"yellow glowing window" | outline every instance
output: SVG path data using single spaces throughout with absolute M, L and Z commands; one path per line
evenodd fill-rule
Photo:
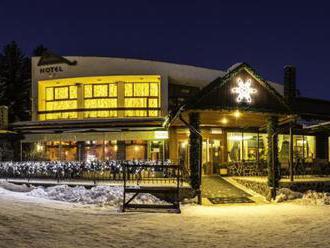
M 71 86 L 69 87 L 70 93 L 70 99 L 76 99 L 77 97 L 77 86 Z
M 157 83 L 150 83 L 150 96 L 159 96 L 159 84 Z
M 151 108 L 157 108 L 159 107 L 158 100 L 159 99 L 148 99 L 148 107 Z M 149 116 L 158 116 L 158 110 L 149 110 L 148 113 Z
M 86 99 L 85 102 L 85 108 L 116 108 L 117 106 L 117 99 Z
M 134 83 L 134 96 L 149 96 L 149 83 Z
M 149 102 L 148 107 L 152 108 L 156 108 L 159 107 L 158 103 L 158 99 L 149 99 L 148 102 L 148 104 Z
M 115 84 L 109 84 L 109 97 L 117 97 L 117 85 Z
M 69 98 L 69 94 L 68 87 L 56 87 L 54 90 L 54 99 L 58 100 L 61 99 L 67 99 Z
M 87 98 L 92 98 L 93 96 L 93 85 L 84 85 L 84 97 Z
M 92 96 L 97 97 L 107 97 L 108 95 L 108 85 L 93 85 L 94 89 L 94 95 Z
M 125 83 L 125 96 L 133 96 L 133 84 L 131 83 Z
M 103 99 L 86 99 L 85 102 L 85 109 L 89 109 L 112 108 L 117 108 L 117 99 L 105 99 L 101 98 Z M 87 110 L 84 115 L 86 119 L 87 118 L 94 118 L 109 117 L 113 117 L 117 116 L 117 110 L 98 110 L 100 111 L 93 110 L 89 111 Z
M 46 109 L 47 111 L 58 110 L 75 109 L 77 108 L 77 101 L 75 100 L 66 100 L 64 101 L 57 101 L 47 102 L 46 105 Z
M 60 113 L 56 113 L 46 114 L 45 116 L 46 120 L 64 119 L 72 119 L 77 118 L 77 112 L 62 112 Z
M 127 98 L 129 99 L 125 99 L 125 107 L 144 108 L 146 108 L 147 107 L 147 103 L 146 98 Z
M 46 99 L 47 101 L 55 99 L 54 98 L 54 92 L 53 88 L 46 88 Z
M 125 107 L 128 108 L 147 108 L 147 99 L 145 98 L 128 98 L 126 99 L 125 100 Z M 145 110 L 126 110 L 125 112 L 125 116 L 129 116 L 127 117 L 134 116 L 145 116 L 147 115 L 147 111 Z
M 155 75 L 145 76 L 113 76 L 59 79 L 38 81 L 38 102 L 39 120 L 71 119 L 72 118 L 107 118 L 121 116 L 134 117 L 159 116 L 160 98 L 160 77 Z

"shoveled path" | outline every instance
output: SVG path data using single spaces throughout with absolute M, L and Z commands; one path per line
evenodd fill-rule
M 207 198 L 218 198 L 216 197 L 225 198 L 235 198 L 250 197 L 251 195 L 240 189 L 231 184 L 221 177 L 219 176 L 203 176 L 202 179 L 202 197 Z

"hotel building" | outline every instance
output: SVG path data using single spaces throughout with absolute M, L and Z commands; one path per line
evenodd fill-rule
M 154 61 L 119 58 L 95 57 L 60 57 L 46 53 L 44 57 L 32 57 L 32 121 L 13 123 L 10 128 L 21 135 L 21 160 L 118 160 L 146 159 L 157 160 L 170 159 L 175 162 L 182 160 L 188 169 L 194 158 L 192 152 L 197 147 L 200 151 L 196 158 L 200 160 L 205 174 L 218 173 L 218 167 L 239 162 L 259 162 L 266 161 L 269 154 L 269 138 L 271 134 L 276 135 L 277 151 L 279 160 L 284 167 L 291 161 L 302 161 L 312 163 L 319 160 L 329 161 L 329 135 L 327 129 L 322 128 L 330 119 L 330 102 L 298 96 L 295 79 L 295 68 L 291 66 L 284 67 L 284 82 L 277 83 L 266 80 L 250 66 L 243 63 L 234 65 L 225 70 L 219 70 Z M 278 133 L 268 131 L 271 123 L 277 127 Z

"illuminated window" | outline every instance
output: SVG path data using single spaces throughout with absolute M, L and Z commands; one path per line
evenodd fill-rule
M 68 99 L 69 97 L 69 88 L 67 87 L 57 87 L 55 88 L 54 89 L 54 99 L 57 100 L 64 99 Z
M 92 98 L 93 96 L 93 86 L 91 85 L 84 85 L 84 97 L 87 98 Z
M 77 86 L 71 86 L 69 87 L 70 93 L 70 99 L 77 99 Z
M 93 88 L 94 92 L 93 97 L 108 97 L 108 85 L 93 85 Z
M 149 84 L 147 83 L 134 83 L 134 96 L 149 96 Z
M 146 98 L 126 98 L 125 101 L 125 107 L 128 108 L 147 108 L 147 103 Z M 147 116 L 147 110 L 127 110 L 126 112 L 125 110 L 125 114 L 127 117 L 138 116 Z
M 259 158 L 260 161 L 266 161 L 267 157 L 267 134 L 248 133 L 236 132 L 237 133 L 227 132 L 227 138 L 228 160 L 229 162 L 242 161 L 255 161 Z
M 117 84 L 112 83 L 110 84 L 97 84 L 85 85 L 85 95 L 84 106 L 86 110 L 84 113 L 84 118 L 100 118 L 115 117 L 118 115 L 116 110 L 117 106 Z M 89 111 L 88 109 L 94 109 Z M 101 110 L 105 108 L 107 110 Z
M 69 111 L 70 110 L 77 109 L 78 105 L 77 100 L 77 86 L 65 86 L 63 87 L 47 87 L 45 92 L 46 98 L 45 109 L 48 113 L 44 114 L 44 119 L 48 120 L 61 119 L 70 119 L 77 118 L 77 113 Z
M 125 97 L 129 96 L 133 96 L 133 84 L 131 83 L 125 83 Z
M 52 88 L 46 88 L 46 100 L 48 101 L 49 100 L 53 100 L 54 98 L 54 89 Z
M 160 106 L 159 102 L 159 83 L 125 83 L 125 99 L 124 103 L 126 108 L 130 110 L 125 110 L 125 117 L 144 117 L 148 116 L 151 117 L 155 117 L 159 115 L 159 111 L 157 110 Z
M 154 98 L 152 99 L 148 99 L 148 107 L 151 108 L 157 108 L 159 107 L 159 103 L 158 99 L 154 99 Z M 148 111 L 149 115 L 150 116 L 158 116 L 158 111 L 156 110 L 150 110 Z
M 303 160 L 306 162 L 312 162 L 315 157 L 315 136 L 314 136 L 293 135 L 293 157 L 294 161 Z M 279 155 L 279 159 L 281 163 L 289 163 L 289 154 L 290 140 L 290 136 L 288 135 L 279 135 L 278 138 Z
M 95 77 L 71 78 L 39 81 L 38 86 L 38 114 L 39 120 L 73 119 L 94 118 L 131 117 L 156 117 L 160 115 L 160 77 L 152 74 L 147 76 L 111 76 Z
M 158 97 L 159 95 L 159 84 L 157 83 L 150 83 L 150 96 L 154 96 Z
M 117 97 L 117 84 L 109 84 L 109 97 Z

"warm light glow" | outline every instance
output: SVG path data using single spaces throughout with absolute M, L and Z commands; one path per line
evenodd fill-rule
M 168 139 L 169 135 L 168 137 L 168 131 L 155 131 L 155 139 Z
M 244 135 L 244 136 L 239 135 L 236 135 L 228 137 L 229 140 L 237 141 L 248 140 L 253 138 L 252 136 L 248 136 Z
M 185 141 L 181 143 L 181 148 L 184 148 L 182 149 L 186 148 L 186 147 L 188 143 L 189 142 Z
M 114 147 L 114 151 L 116 151 L 117 153 L 118 147 L 116 144 Z
M 37 144 L 36 147 L 37 152 L 39 152 L 43 151 L 43 146 L 41 144 Z
M 135 152 L 139 151 L 139 146 L 135 146 L 134 149 L 134 151 L 137 151 Z
M 236 101 L 239 102 L 239 103 L 244 101 L 248 103 L 251 103 L 252 101 L 251 95 L 257 93 L 257 90 L 251 87 L 252 82 L 251 79 L 246 80 L 245 82 L 240 78 L 238 78 L 237 81 L 238 87 L 236 87 L 232 88 L 232 93 L 238 94 Z
M 225 125 L 226 124 L 228 124 L 228 119 L 224 117 L 225 118 L 222 118 L 220 122 Z
M 241 116 L 241 112 L 238 110 L 236 110 L 233 115 L 236 117 L 234 118 L 239 118 Z
M 222 132 L 223 134 L 222 129 L 218 128 L 212 128 L 211 130 L 211 134 L 222 134 Z

